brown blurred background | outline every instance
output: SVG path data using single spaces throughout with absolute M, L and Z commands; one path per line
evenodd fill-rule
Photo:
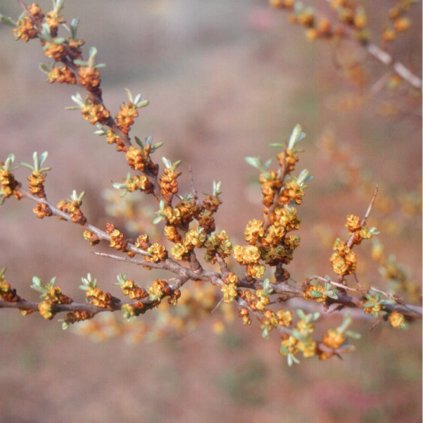
M 268 157 L 275 153 L 267 144 L 285 140 L 295 123 L 301 123 L 308 134 L 301 162 L 314 176 L 302 208 L 302 244 L 290 269 L 298 281 L 313 273 L 330 273 L 328 258 L 334 236 L 345 236 L 343 226 L 346 213 L 363 213 L 369 200 L 350 188 L 334 164 L 329 163 L 319 141 L 325 132 L 332 129 L 337 144 L 348 152 L 373 185 L 380 184 L 384 194 L 395 198 L 408 191 L 420 198 L 421 170 L 421 102 L 403 86 L 394 92 L 386 89 L 372 95 L 371 88 L 386 71 L 347 43 L 335 51 L 323 42 L 307 43 L 301 30 L 288 24 L 287 15 L 267 8 L 266 1 L 130 0 L 73 0 L 65 4 L 65 17 L 81 17 L 80 36 L 99 49 L 98 61 L 108 64 L 103 73 L 104 100 L 114 111 L 125 98 L 124 87 L 143 94 L 152 104 L 140 114 L 135 133 L 166 143 L 159 154 L 174 160 L 183 159 L 184 185 L 189 190 L 188 170 L 190 166 L 200 193 L 210 191 L 214 178 L 223 181 L 223 202 L 217 225 L 228 230 L 233 238 L 239 241 L 247 219 L 260 216 L 254 170 L 245 164 L 245 155 Z M 213 335 L 209 321 L 185 336 L 153 343 L 128 344 L 119 338 L 101 344 L 62 330 L 57 322 L 46 322 L 36 316 L 23 318 L 13 311 L 0 312 L 0 422 L 218 422 L 418 422 L 421 418 L 421 324 L 417 324 L 406 331 L 395 331 L 382 324 L 373 328 L 358 321 L 353 327 L 363 335 L 354 354 L 323 363 L 312 359 L 290 369 L 278 352 L 278 339 L 263 341 L 258 327 L 244 328 L 237 322 L 222 336 Z M 78 112 L 65 111 L 75 88 L 49 85 L 37 65 L 44 61 L 38 43 L 16 43 L 7 27 L 0 27 L 0 158 L 13 151 L 19 161 L 30 161 L 33 150 L 49 152 L 48 164 L 54 168 L 46 182 L 49 196 L 53 201 L 69 196 L 72 189 L 88 193 L 85 208 L 90 221 L 101 226 L 106 220 L 102 192 L 127 174 L 125 163 L 81 119 Z M 122 270 L 135 279 L 150 278 L 140 270 L 95 257 L 76 227 L 53 220 L 38 221 L 31 212 L 32 203 L 11 201 L 0 209 L 0 264 L 8 267 L 8 278 L 26 298 L 36 298 L 29 288 L 32 274 L 48 279 L 56 275 L 64 291 L 80 299 L 80 277 L 91 271 L 105 286 L 111 286 Z M 419 216 L 405 217 L 396 209 L 384 221 L 388 230 L 380 236 L 385 245 L 406 267 L 415 281 L 420 281 L 421 229 Z M 397 42 L 392 50 L 418 74 L 421 60 L 421 7 L 415 5 L 412 30 Z M 370 2 L 375 34 L 383 26 L 385 1 Z M 361 276 L 369 283 L 378 284 L 377 266 L 366 263 Z M 1 0 L 0 13 L 16 17 L 20 11 L 13 0 Z M 341 69 L 352 62 L 364 64 L 364 72 L 358 76 Z M 361 258 L 369 254 L 369 247 L 360 247 Z

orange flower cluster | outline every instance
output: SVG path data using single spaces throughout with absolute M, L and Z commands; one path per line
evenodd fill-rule
M 68 200 L 62 200 L 57 204 L 57 208 L 62 211 L 70 215 L 72 222 L 77 224 L 84 225 L 87 221 L 87 220 L 80 208 L 82 204 L 82 200 L 72 198 Z

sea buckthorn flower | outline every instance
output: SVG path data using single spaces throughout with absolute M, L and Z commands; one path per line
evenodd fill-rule
M 163 297 L 167 295 L 171 295 L 171 290 L 168 283 L 164 280 L 158 279 L 152 282 L 152 284 L 147 290 L 151 301 L 160 301 Z
M 23 16 L 18 22 L 16 28 L 13 29 L 13 32 L 17 40 L 21 40 L 27 42 L 32 39 L 36 38 L 38 35 L 38 31 L 34 23 L 33 19 L 29 16 Z
M 52 10 L 45 15 L 45 23 L 49 26 L 50 30 L 52 33 L 56 33 L 59 26 L 61 24 L 65 22 L 63 16 L 59 15 L 59 10 Z
M 77 79 L 73 71 L 67 67 L 65 66 L 57 66 L 59 67 L 54 67 L 48 72 L 47 77 L 49 83 L 58 83 L 74 85 L 77 84 Z
M 70 215 L 71 221 L 78 224 L 83 225 L 88 221 L 80 209 L 82 202 L 85 193 L 83 192 L 78 195 L 75 189 L 68 200 L 62 200 L 57 204 L 57 208 L 62 211 Z
M 32 279 L 32 283 L 31 288 L 39 292 L 42 300 L 38 305 L 38 310 L 40 314 L 43 318 L 47 320 L 51 320 L 56 313 L 54 306 L 58 304 L 69 304 L 73 302 L 71 298 L 63 294 L 59 287 L 55 286 L 56 278 L 52 278 L 49 282 L 44 284 L 39 277 L 34 276 Z
M 109 128 L 106 132 L 106 140 L 108 144 L 116 144 L 116 147 L 117 151 L 122 151 L 127 152 L 128 148 L 127 147 L 119 135 L 116 134 L 113 130 Z
M 400 328 L 402 329 L 406 328 L 406 321 L 404 315 L 396 311 L 394 311 L 388 315 L 388 320 L 392 327 L 396 328 Z
M 33 212 L 36 216 L 37 218 L 42 219 L 45 217 L 49 217 L 53 215 L 53 213 L 51 209 L 47 204 L 39 203 L 33 207 Z
M 146 234 L 139 234 L 134 244 L 136 247 L 141 249 L 146 250 L 150 247 L 151 244 L 150 243 L 149 236 Z
M 139 116 L 136 105 L 132 103 L 123 103 L 121 106 L 119 111 L 115 119 L 117 124 L 122 131 L 126 134 L 128 133 L 131 127 L 135 123 L 135 119 Z
M 351 274 L 356 270 L 357 261 L 356 254 L 343 241 L 338 238 L 335 242 L 333 249 L 334 251 L 330 259 L 334 272 L 342 276 Z
M 118 283 L 120 287 L 123 294 L 133 300 L 140 300 L 148 297 L 149 295 L 145 289 L 140 287 L 132 280 L 127 278 L 126 275 L 121 274 L 117 276 Z
M 89 230 L 84 230 L 83 233 L 83 238 L 91 245 L 97 245 L 100 241 L 99 237 L 93 232 Z
M 283 327 L 289 327 L 291 324 L 293 319 L 292 312 L 288 310 L 279 310 L 276 312 L 276 316 L 278 320 L 278 324 Z
M 206 240 L 207 236 L 203 228 L 199 227 L 200 228 L 195 228 L 188 230 L 186 234 L 183 242 L 184 246 L 190 250 L 203 247 L 204 244 Z
M 97 280 L 92 278 L 91 274 L 87 274 L 86 277 L 81 278 L 82 283 L 80 286 L 81 289 L 85 291 L 85 295 L 88 302 L 93 305 L 102 308 L 111 308 L 113 304 L 114 300 L 112 296 L 109 292 L 106 292 L 97 287 Z
M 238 295 L 237 291 L 238 277 L 233 273 L 229 273 L 224 280 L 224 284 L 222 285 L 221 290 L 223 295 L 223 299 L 225 303 L 230 303 L 234 301 Z
M 205 247 L 207 251 L 205 257 L 206 260 L 215 264 L 217 256 L 223 259 L 230 256 L 232 252 L 233 248 L 232 244 L 226 231 L 222 230 L 222 231 L 213 233 L 209 235 L 205 243 Z
M 126 154 L 126 159 L 128 163 L 129 166 L 134 169 L 139 171 L 143 171 L 146 167 L 146 163 L 148 159 L 145 155 L 145 153 L 141 148 L 134 146 L 130 146 L 127 151 Z
M 191 250 L 187 246 L 183 244 L 177 243 L 172 247 L 171 252 L 172 256 L 177 260 L 186 260 L 190 257 L 189 256 Z
M 260 220 L 255 219 L 251 219 L 247 224 L 245 228 L 244 235 L 245 239 L 248 243 L 252 245 L 256 245 L 260 238 L 261 239 L 264 235 L 264 222 Z
M 124 234 L 112 224 L 107 222 L 106 227 L 106 232 L 109 234 L 110 238 L 109 244 L 111 248 L 113 248 L 117 250 L 126 251 L 127 243 L 125 239 Z
M 178 161 L 172 164 L 170 161 L 163 157 L 163 161 L 165 168 L 162 174 L 159 179 L 159 184 L 161 193 L 165 201 L 169 203 L 172 198 L 174 194 L 177 194 L 179 189 L 177 179 L 181 173 L 176 170 L 181 161 Z
M 360 230 L 361 229 L 361 225 L 360 218 L 356 215 L 355 215 L 352 214 L 347 216 L 347 221 L 345 226 L 346 226 L 349 232 L 353 233 Z
M 89 101 L 81 106 L 81 112 L 83 119 L 88 121 L 92 125 L 99 123 L 105 123 L 109 120 L 110 116 L 110 112 L 107 110 L 103 104 L 95 103 Z
M 366 295 L 366 301 L 363 305 L 363 308 L 364 312 L 371 314 L 375 317 L 378 317 L 380 312 L 381 312 L 382 308 L 381 296 L 377 293 L 370 293 Z
M 152 193 L 154 190 L 154 186 L 153 184 L 146 175 L 141 175 L 131 176 L 129 173 L 124 183 L 114 183 L 113 186 L 116 189 L 123 189 L 127 192 L 134 192 L 138 190 L 148 193 Z
M 22 195 L 19 190 L 21 184 L 16 180 L 14 176 L 10 171 L 10 169 L 15 159 L 14 155 L 9 155 L 4 163 L 0 161 L 0 205 L 3 204 L 4 200 L 12 196 L 12 195 L 19 199 L 23 196 Z
M 181 243 L 182 241 L 182 237 L 175 226 L 167 225 L 166 225 L 163 230 L 165 237 L 170 241 L 174 243 Z
M 99 70 L 97 68 L 88 66 L 81 66 L 78 70 L 79 83 L 90 91 L 99 87 L 101 83 L 101 78 Z
M 166 260 L 167 256 L 168 256 L 166 248 L 162 245 L 158 243 L 153 243 L 149 248 L 148 246 L 147 252 L 150 254 L 144 258 L 148 261 L 157 263 Z
M 20 297 L 17 295 L 16 290 L 12 288 L 11 284 L 6 280 L 5 275 L 5 269 L 3 268 L 4 269 L 0 269 L 0 300 L 2 300 L 6 302 L 14 303 L 20 301 Z
M 258 264 L 260 257 L 260 251 L 258 247 L 254 246 L 245 246 L 235 245 L 233 251 L 234 257 L 238 263 L 246 265 L 250 264 L 251 265 Z
M 250 315 L 248 309 L 244 308 L 241 308 L 239 312 L 239 314 L 242 319 L 243 324 L 246 326 L 247 326 L 251 325 L 252 321 L 250 317 Z

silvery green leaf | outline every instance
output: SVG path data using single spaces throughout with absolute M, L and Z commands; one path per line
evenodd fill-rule
M 87 61 L 84 61 L 79 59 L 75 59 L 74 61 L 74 65 L 75 64 L 79 66 L 83 66 L 84 67 L 88 65 Z
M 297 178 L 297 182 L 299 186 L 303 186 L 313 179 L 312 175 L 311 175 L 307 169 L 303 169 L 300 174 Z
M 157 143 L 153 145 L 152 146 L 151 151 L 152 153 L 161 147 L 163 144 L 164 143 L 160 142 L 158 143 Z
M 213 196 L 219 196 L 222 192 L 221 188 L 222 184 L 222 182 L 220 181 L 213 181 Z
M 77 30 L 79 23 L 79 18 L 73 18 L 71 21 L 70 25 L 71 35 L 73 39 L 75 39 L 77 35 Z
M 350 338 L 356 339 L 360 339 L 361 338 L 361 334 L 354 331 L 351 331 L 349 330 L 345 332 L 345 335 Z
M 288 366 L 290 366 L 290 367 L 294 364 L 299 364 L 300 362 L 294 355 L 290 353 L 289 355 L 288 353 L 287 360 Z
M 6 170 L 9 170 L 11 165 L 15 162 L 15 155 L 12 153 L 10 153 L 6 159 L 5 162 L 4 166 Z
M 380 232 L 376 227 L 373 227 L 369 228 L 369 233 L 372 235 L 376 235 L 380 234 Z
M 143 143 L 139 137 L 135 136 L 134 138 L 136 143 L 142 148 L 144 148 L 144 144 Z
M 251 166 L 259 170 L 262 170 L 263 166 L 262 167 L 261 161 L 258 157 L 254 157 L 248 156 L 249 157 L 245 157 L 245 161 Z
M 85 290 L 86 290 L 90 287 L 96 287 L 97 283 L 97 280 L 92 278 L 92 276 L 89 272 L 86 277 L 82 277 L 81 279 L 82 283 L 79 287 L 80 289 Z
M 149 104 L 149 100 L 144 99 L 144 100 L 139 101 L 136 105 L 137 105 L 137 108 L 143 108 L 148 106 Z
M 310 314 L 311 318 L 311 321 L 315 321 L 319 319 L 320 315 L 320 313 L 318 312 L 314 312 Z
M 123 183 L 114 183 L 113 182 L 112 187 L 116 189 L 121 189 L 125 187 L 125 184 Z
M 50 32 L 50 28 L 46 22 L 45 21 L 42 25 L 40 35 L 39 33 L 39 37 L 43 40 L 48 41 L 52 41 L 52 38 Z M 48 47 L 49 46 L 44 46 L 44 49 Z
M 48 156 L 48 152 L 46 151 L 42 153 L 41 154 L 39 159 L 39 163 L 40 167 L 42 167 L 46 160 Z
M 351 316 L 347 315 L 344 319 L 342 323 L 338 328 L 337 330 L 342 333 L 345 332 L 349 325 L 351 324 L 352 320 Z
M 121 273 L 117 275 L 117 281 L 118 281 L 117 285 L 121 285 L 127 281 L 127 279 L 128 279 L 126 274 Z
M 63 322 L 62 320 L 61 325 L 62 330 L 67 330 L 69 328 L 70 324 L 64 321 Z
M 270 280 L 266 278 L 267 279 L 264 279 L 262 287 L 263 291 L 263 292 L 266 296 L 270 295 L 273 291 L 273 287 L 270 282 Z
M 32 279 L 32 283 L 30 287 L 36 291 L 40 293 L 44 293 L 45 291 L 41 279 L 37 276 L 33 276 Z
M 298 143 L 305 138 L 305 134 L 306 133 L 302 132 L 302 128 L 298 123 L 294 128 L 290 136 L 288 144 L 288 148 L 289 150 L 293 150 Z
M 289 367 L 291 367 L 293 363 L 292 356 L 291 354 L 288 354 L 287 359 L 287 363 Z
M 66 40 L 65 38 L 61 37 L 56 37 L 51 40 L 52 43 L 58 45 L 63 44 Z
M 85 195 L 85 192 L 82 191 L 79 195 L 77 194 L 76 190 L 74 190 L 72 191 L 71 200 L 74 201 L 82 202 L 83 199 Z
M 93 46 L 94 47 L 90 47 L 89 52 L 89 57 L 87 63 L 88 67 L 92 67 L 91 68 L 95 67 L 95 63 L 96 57 L 98 53 L 97 48 Z
M 89 57 L 95 57 L 98 53 L 98 51 L 96 47 L 93 46 L 89 48 L 89 54 L 88 52 Z
M 267 340 L 269 339 L 269 330 L 267 326 L 264 326 L 262 330 L 262 337 Z
M 94 66 L 96 69 L 105 68 L 106 66 L 106 64 L 104 63 L 101 63 L 97 64 Z
M 167 158 L 163 157 L 162 156 L 162 161 L 165 167 L 168 169 L 172 168 L 172 165 L 171 160 L 170 162 Z
M 303 310 L 302 309 L 298 309 L 296 312 L 298 317 L 302 320 L 306 320 L 306 316 Z
M 43 63 L 39 64 L 39 69 L 43 72 L 47 74 L 50 72 L 51 69 L 52 68 L 47 65 Z
M 102 136 L 106 135 L 107 131 L 100 125 L 96 124 L 97 130 L 94 131 L 94 134 L 97 135 Z
M 34 170 L 34 167 L 32 165 L 25 162 L 21 162 L 20 165 L 26 168 L 27 168 L 32 171 Z
M 63 8 L 64 4 L 64 0 L 53 0 L 53 7 L 56 12 L 61 12 L 59 11 Z
M 81 93 L 77 93 L 77 94 L 71 96 L 72 101 L 78 105 L 80 107 L 84 106 L 84 104 L 85 104 L 81 95 L 79 94 Z
M 4 24 L 12 27 L 16 27 L 17 25 L 17 24 L 11 17 L 5 16 L 1 14 L 0 15 L 0 22 Z
M 131 103 L 134 103 L 133 98 L 131 91 L 127 88 L 124 88 L 125 91 L 127 95 L 128 99 Z
M 133 100 L 133 102 L 136 106 L 138 104 L 142 97 L 142 95 L 141 94 L 137 94 Z
M 267 160 L 264 164 L 264 169 L 267 171 L 269 168 L 271 164 L 272 160 L 273 159 L 271 159 Z
M 294 336 L 297 340 L 301 340 L 303 339 L 303 335 L 296 329 L 293 329 L 291 332 L 292 336 Z
M 163 216 L 160 215 L 156 216 L 153 220 L 153 224 L 155 224 L 155 225 L 161 222 L 164 218 Z

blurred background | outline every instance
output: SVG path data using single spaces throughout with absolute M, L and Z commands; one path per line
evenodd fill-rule
M 421 112 L 419 96 L 405 85 L 389 79 L 384 68 L 367 57 L 350 42 L 334 48 L 325 42 L 308 43 L 301 28 L 289 24 L 285 13 L 270 9 L 264 0 L 215 0 L 207 3 L 194 0 L 72 1 L 65 3 L 64 17 L 81 17 L 79 35 L 99 50 L 98 61 L 108 64 L 102 73 L 105 103 L 114 111 L 126 97 L 124 87 L 143 94 L 151 103 L 138 120 L 134 133 L 164 142 L 160 155 L 183 162 L 181 184 L 188 191 L 190 167 L 199 192 L 211 192 L 212 180 L 222 180 L 223 202 L 217 220 L 218 228 L 227 229 L 234 241 L 240 241 L 246 221 L 261 214 L 255 171 L 244 162 L 245 155 L 269 158 L 276 153 L 268 144 L 285 141 L 294 125 L 300 122 L 307 134 L 301 165 L 314 175 L 300 212 L 302 243 L 289 270 L 298 281 L 314 273 L 329 274 L 331 246 L 336 236 L 346 236 L 344 225 L 346 213 L 362 214 L 368 206 L 374 186 L 380 185 L 380 199 L 370 223 L 381 228 L 380 241 L 416 285 L 421 279 L 421 196 Z M 2 310 L 0 330 L 0 422 L 200 422 L 419 422 L 421 418 L 421 324 L 415 324 L 407 331 L 395 331 L 384 324 L 354 323 L 353 329 L 362 334 L 355 353 L 323 363 L 314 358 L 290 369 L 278 352 L 278 339 L 263 341 L 257 324 L 245 329 L 238 320 L 220 335 L 213 332 L 214 315 L 186 334 L 151 342 L 132 343 L 123 336 L 100 342 L 62 330 L 56 321 L 46 322 L 37 316 L 23 318 L 13 311 Z M 30 162 L 33 150 L 49 152 L 48 164 L 53 168 L 47 180 L 47 194 L 53 202 L 68 197 L 73 189 L 87 192 L 84 210 L 92 223 L 101 226 L 114 218 L 106 217 L 104 192 L 127 175 L 127 168 L 122 158 L 82 121 L 78 112 L 66 111 L 75 87 L 49 86 L 37 65 L 44 61 L 38 42 L 16 43 L 7 27 L 0 26 L 0 156 L 2 160 L 12 151 L 19 161 Z M 36 299 L 29 287 L 33 274 L 47 280 L 56 275 L 63 291 L 81 300 L 80 277 L 90 272 L 116 295 L 115 276 L 122 271 L 139 282 L 152 280 L 148 273 L 95 256 L 76 227 L 53 219 L 37 220 L 32 213 L 32 203 L 10 200 L 0 210 L 0 266 L 7 266 L 7 277 L 23 297 Z M 421 5 L 414 5 L 411 29 L 389 49 L 420 76 L 421 72 Z M 359 248 L 360 279 L 387 290 L 370 255 L 370 244 Z M 376 39 L 387 20 L 387 6 L 396 2 L 379 0 L 365 3 Z M 16 17 L 21 12 L 13 0 L 0 0 L 0 13 Z M 146 216 L 154 205 L 144 198 L 142 208 Z M 40 5 L 47 9 L 51 2 L 43 1 Z M 380 79 L 389 81 L 381 90 Z M 26 172 L 16 171 L 22 181 Z

